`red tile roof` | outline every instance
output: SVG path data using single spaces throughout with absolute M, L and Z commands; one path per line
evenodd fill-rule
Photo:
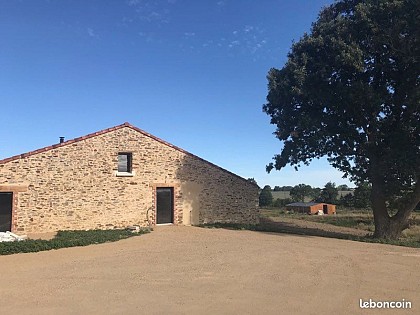
M 142 134 L 159 142 L 183 153 L 199 160 L 219 169 L 251 184 L 253 184 L 247 180 L 217 165 L 203 159 L 189 152 L 182 149 L 146 132 L 141 129 L 134 126 L 127 122 L 125 123 L 93 133 L 84 136 L 69 140 L 56 144 L 32 151 L 0 160 L 0 164 L 5 164 L 5 163 L 24 158 L 44 152 L 61 147 L 77 142 L 91 138 L 97 136 L 126 127 L 130 128 Z M 252 185 L 259 186 L 254 184 Z

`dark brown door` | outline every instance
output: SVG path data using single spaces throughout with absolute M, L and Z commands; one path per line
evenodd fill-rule
M 324 214 L 328 214 L 328 205 L 323 205 L 323 212 Z
M 1 192 L 0 195 L 0 232 L 2 232 L 11 231 L 12 215 L 12 209 L 13 193 L 9 192 Z
M 158 224 L 173 223 L 173 188 L 169 187 L 163 187 L 161 188 L 156 188 L 157 204 L 157 219 L 156 223 Z

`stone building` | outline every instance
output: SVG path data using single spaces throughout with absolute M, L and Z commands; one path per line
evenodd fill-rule
M 224 169 L 164 141 L 133 126 L 128 123 L 124 124 L 71 140 L 66 141 L 34 151 L 0 160 L 0 231 L 24 232 L 28 233 L 75 229 L 103 229 L 125 227 L 130 225 L 173 224 L 194 225 L 219 222 L 230 223 L 258 223 L 258 187 L 244 179 Z

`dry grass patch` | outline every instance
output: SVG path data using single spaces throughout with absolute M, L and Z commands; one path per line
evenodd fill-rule
M 304 214 L 289 212 L 282 208 L 262 208 L 261 213 L 262 225 L 269 226 L 273 230 L 273 225 L 277 225 L 282 232 L 291 233 L 295 230 L 300 234 L 304 234 L 331 237 L 351 239 L 366 242 L 378 242 L 411 247 L 420 247 L 420 212 L 413 212 L 409 220 L 409 228 L 404 231 L 400 239 L 395 241 L 389 241 L 373 239 L 372 235 L 374 231 L 374 222 L 372 210 L 348 209 L 338 209 L 336 215 L 325 215 L 321 216 Z

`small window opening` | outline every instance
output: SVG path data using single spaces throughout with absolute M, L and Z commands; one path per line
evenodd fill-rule
M 132 153 L 128 153 L 124 152 L 122 153 L 118 153 L 118 172 L 131 173 L 132 173 Z

